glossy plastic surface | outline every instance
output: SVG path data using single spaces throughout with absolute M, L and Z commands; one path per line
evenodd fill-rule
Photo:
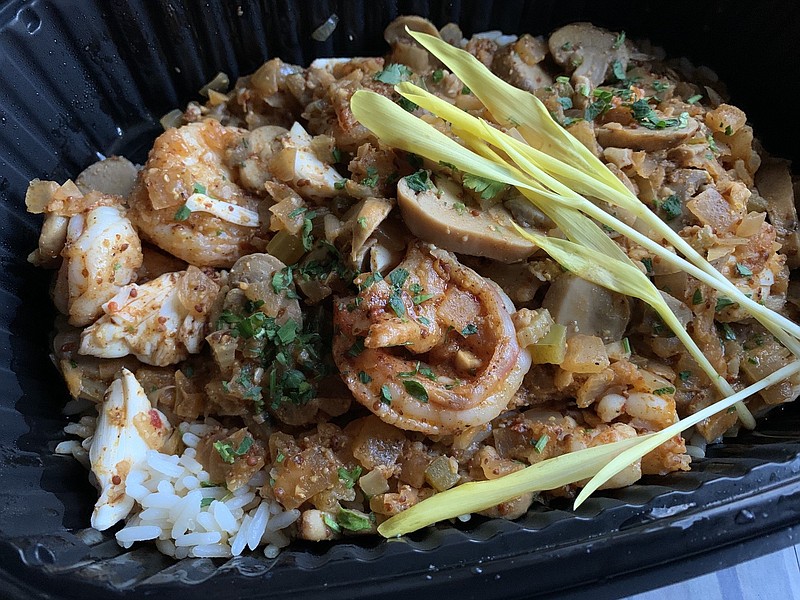
M 24 190 L 31 177 L 65 180 L 102 155 L 121 153 L 140 161 L 158 130 L 158 116 L 196 97 L 196 91 L 220 69 L 233 77 L 253 70 L 268 56 L 304 64 L 317 56 L 383 53 L 382 28 L 398 14 L 423 14 L 441 25 L 453 19 L 468 33 L 488 29 L 543 34 L 568 21 L 589 20 L 665 46 L 669 54 L 711 65 L 728 84 L 735 102 L 747 111 L 768 150 L 795 159 L 799 152 L 787 125 L 792 110 L 776 108 L 777 97 L 788 99 L 798 94 L 800 11 L 787 1 L 750 4 L 678 2 L 665 7 L 608 2 L 294 2 L 213 0 L 208 2 L 32 0 L 0 3 L 0 515 L 0 595 L 19 597 L 138 597 L 143 594 L 176 598 L 302 597 L 361 598 L 407 596 L 409 592 L 464 598 L 526 597 L 591 584 L 594 598 L 602 596 L 602 585 L 594 582 L 698 555 L 800 523 L 800 423 L 794 406 L 761 425 L 757 434 L 711 449 L 709 459 L 697 463 L 692 472 L 654 480 L 589 500 L 576 514 L 564 507 L 534 509 L 517 522 L 474 520 L 466 524 L 435 526 L 400 540 L 297 546 L 272 561 L 256 555 L 225 561 L 187 560 L 176 563 L 145 546 L 123 552 L 109 536 L 85 529 L 95 495 L 82 469 L 70 459 L 51 455 L 65 421 L 59 411 L 67 395 L 46 353 L 52 313 L 47 296 L 47 275 L 30 267 L 24 259 L 36 244 L 38 221 L 24 212 Z M 323 43 L 313 41 L 309 34 L 333 12 L 341 19 L 332 37 Z

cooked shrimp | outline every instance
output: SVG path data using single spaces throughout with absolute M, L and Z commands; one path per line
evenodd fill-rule
M 156 140 L 130 198 L 132 220 L 144 238 L 177 257 L 197 266 L 229 267 L 241 256 L 264 249 L 266 242 L 264 235 L 268 225 L 258 212 L 258 200 L 238 186 L 238 170 L 231 162 L 232 152 L 248 132 L 236 128 L 223 126 L 214 119 L 167 130 Z
M 152 407 L 143 389 L 133 374 L 128 370 L 123 368 L 106 391 L 89 451 L 91 469 L 96 479 L 100 494 L 91 518 L 91 526 L 99 530 L 105 530 L 127 516 L 134 505 L 134 500 L 125 493 L 125 481 L 132 466 L 144 460 L 149 449 L 159 450 L 171 431 L 171 427 L 165 415 Z
M 515 329 L 510 317 L 513 305 L 495 285 L 459 263 L 452 254 L 433 247 L 419 244 L 411 246 L 403 262 L 384 280 L 375 282 L 376 274 L 361 279 L 362 291 L 355 297 L 339 299 L 335 304 L 334 321 L 338 331 L 334 341 L 334 357 L 343 378 L 357 400 L 386 422 L 401 428 L 432 434 L 448 434 L 488 422 L 506 408 L 530 366 L 530 356 L 518 345 Z
M 138 268 L 142 265 L 142 252 L 139 238 L 124 210 L 112 197 L 102 196 L 97 206 L 70 216 L 67 226 L 65 245 L 61 253 L 64 259 L 58 276 L 56 296 L 66 299 L 66 308 L 70 324 L 80 326 L 89 324 L 102 314 L 102 305 L 119 292 L 122 287 L 135 280 Z
M 116 358 L 132 354 L 145 363 L 157 366 L 164 366 L 177 363 L 200 351 L 205 335 L 210 309 L 219 291 L 219 284 L 196 267 L 191 266 L 184 272 L 168 273 L 141 285 L 132 284 L 121 289 L 117 295 L 102 306 L 106 314 L 95 323 L 82 332 L 79 353 L 104 358 Z

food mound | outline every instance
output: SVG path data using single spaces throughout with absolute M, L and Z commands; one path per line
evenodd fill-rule
M 725 101 L 724 89 L 710 70 L 664 59 L 660 49 L 584 23 L 565 26 L 546 38 L 485 33 L 466 39 L 455 24 L 438 29 L 419 17 L 401 17 L 385 30 L 391 50 L 386 58 L 318 59 L 306 68 L 271 59 L 232 87 L 222 73 L 201 91 L 207 100 L 168 115 L 143 167 L 117 156 L 100 161 L 67 183 L 33 180 L 25 198 L 30 211 L 45 215 L 41 236 L 30 262 L 55 271 L 53 298 L 58 310 L 53 356 L 72 397 L 66 411 L 75 417 L 57 451 L 85 462 L 100 492 L 91 525 L 102 531 L 124 521 L 115 538 L 125 547 L 148 539 L 170 557 L 226 557 L 261 547 L 272 558 L 294 538 L 318 541 L 373 533 L 390 518 L 469 482 L 492 482 L 546 460 L 656 433 L 791 364 L 798 341 L 789 335 L 798 297 L 788 273 L 799 264 L 796 214 L 789 165 L 763 153 L 743 112 Z M 659 445 L 603 483 L 606 488 L 628 486 L 644 476 L 687 470 L 708 444 L 799 393 L 796 369 L 787 377 Z M 587 482 L 583 474 L 565 485 L 515 494 L 478 511 L 487 517 L 515 519 L 533 503 L 574 496 Z M 497 90 L 521 94 L 520 112 L 542 107 L 540 129 L 484 100 Z M 710 271 L 677 267 L 672 247 L 708 262 Z M 613 204 L 604 192 L 644 204 Z M 466 73 L 493 83 L 470 88 Z M 454 150 L 437 158 L 434 144 Z M 565 166 L 581 160 L 581 176 Z M 485 171 L 467 169 L 469 159 Z

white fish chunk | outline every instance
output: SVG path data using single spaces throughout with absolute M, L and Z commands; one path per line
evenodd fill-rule
M 70 217 L 66 231 L 66 242 L 62 254 L 65 260 L 62 266 L 68 285 L 68 307 L 70 324 L 80 326 L 89 324 L 102 314 L 101 305 L 118 292 L 121 287 L 135 280 L 137 270 L 142 263 L 141 241 L 121 206 L 99 206 L 84 213 L 80 213 Z
M 96 479 L 100 494 L 91 518 L 92 527 L 99 530 L 105 530 L 126 517 L 134 506 L 134 500 L 126 494 L 125 481 L 132 467 L 145 460 L 148 449 L 159 450 L 172 429 L 164 414 L 152 407 L 143 389 L 133 374 L 124 367 L 106 391 L 89 452 L 91 469 Z
M 104 315 L 95 323 L 82 332 L 79 353 L 104 358 L 117 358 L 132 354 L 145 363 L 157 366 L 164 366 L 177 363 L 200 350 L 203 342 L 211 304 L 219 291 L 219 285 L 198 268 L 190 266 L 187 271 L 168 273 L 141 285 L 133 284 L 123 287 L 117 295 L 103 305 Z

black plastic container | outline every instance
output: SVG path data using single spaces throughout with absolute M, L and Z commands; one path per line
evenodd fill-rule
M 317 56 L 382 54 L 382 28 L 398 14 L 422 14 L 438 24 L 458 21 L 467 34 L 487 29 L 543 34 L 569 21 L 588 20 L 664 46 L 670 56 L 684 56 L 713 68 L 728 85 L 734 103 L 746 110 L 766 148 L 774 154 L 797 159 L 796 124 L 790 103 L 797 96 L 800 67 L 800 11 L 794 3 L 673 2 L 669 6 L 606 2 L 366 2 L 294 2 L 105 0 L 0 2 L 0 397 L 0 596 L 24 598 L 153 597 L 193 598 L 288 597 L 372 598 L 417 594 L 465 598 L 514 598 L 588 589 L 594 598 L 638 591 L 792 543 L 800 515 L 800 412 L 791 406 L 761 423 L 758 432 L 709 449 L 709 458 L 696 462 L 691 472 L 656 479 L 593 498 L 578 511 L 533 509 L 517 522 L 474 520 L 465 525 L 432 527 L 399 540 L 296 546 L 270 561 L 257 554 L 226 561 L 197 559 L 174 562 L 146 546 L 123 552 L 110 536 L 86 530 L 95 495 L 82 468 L 70 459 L 51 455 L 66 421 L 59 413 L 67 395 L 46 353 L 52 313 L 47 295 L 47 275 L 26 264 L 25 257 L 36 245 L 38 221 L 24 212 L 26 182 L 35 177 L 64 180 L 101 156 L 120 152 L 139 161 L 158 132 L 158 116 L 196 97 L 196 91 L 219 70 L 235 76 L 252 71 L 271 55 L 304 65 Z M 334 12 L 341 20 L 326 42 L 314 42 L 309 34 Z

